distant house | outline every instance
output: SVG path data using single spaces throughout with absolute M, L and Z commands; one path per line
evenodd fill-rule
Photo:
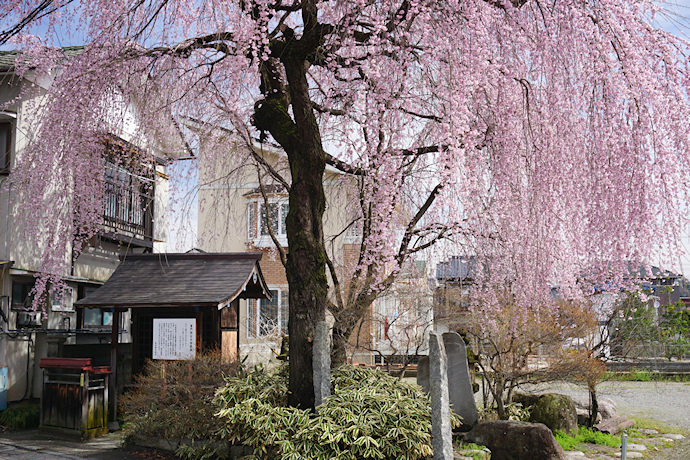
M 469 314 L 469 297 L 471 289 L 475 282 L 477 273 L 477 262 L 475 256 L 453 256 L 449 259 L 438 263 L 436 267 L 436 280 L 437 284 L 434 293 L 434 322 L 438 330 L 444 332 L 462 330 Z
M 289 207 L 287 189 L 262 169 L 260 177 L 256 170 L 254 154 L 290 182 L 290 176 L 285 152 L 268 144 L 254 146 L 254 153 L 230 131 L 205 125 L 196 121 L 189 121 L 189 128 L 200 130 L 199 167 L 199 208 L 198 231 L 200 249 L 210 252 L 254 252 L 262 254 L 260 265 L 272 298 L 263 300 L 241 299 L 239 309 L 241 355 L 250 363 L 272 362 L 281 346 L 281 337 L 287 333 L 289 303 L 287 278 L 271 234 L 271 230 L 282 250 L 289 251 L 285 222 Z M 337 270 L 344 272 L 356 262 L 361 240 L 359 227 L 351 224 L 353 220 L 347 209 L 349 189 L 342 173 L 328 166 L 324 177 L 327 204 L 324 220 L 327 248 Z M 360 362 L 372 362 L 371 344 L 373 332 L 371 322 L 366 322 L 361 337 L 366 345 L 353 360 Z M 215 155 L 216 141 L 234 153 L 221 156 Z
M 179 133 L 160 141 L 150 140 L 143 146 L 128 131 L 102 132 L 105 185 L 101 230 L 77 258 L 71 248 L 63 255 L 69 262 L 63 272 L 57 274 L 68 288 L 60 295 L 51 295 L 45 308 L 47 317 L 31 309 L 31 294 L 45 246 L 29 244 L 23 239 L 17 216 L 25 209 L 14 190 L 2 186 L 0 194 L 0 238 L 2 242 L 0 261 L 2 284 L 0 315 L 0 367 L 7 367 L 7 396 L 10 401 L 39 396 L 41 387 L 39 361 L 41 357 L 60 356 L 80 346 L 95 350 L 109 343 L 112 314 L 109 310 L 95 309 L 76 310 L 73 303 L 89 295 L 111 275 L 125 254 L 163 251 L 167 238 L 167 204 L 168 178 L 165 170 L 170 159 L 187 155 L 186 145 Z M 30 70 L 21 77 L 15 73 L 16 52 L 0 52 L 0 103 L 5 107 L 0 113 L 0 183 L 5 183 L 34 135 L 33 123 L 42 113 L 42 103 L 53 80 L 45 77 L 37 78 Z M 146 152 L 140 157 L 153 158 L 149 163 L 128 165 L 109 160 L 126 152 Z M 123 342 L 130 342 L 129 317 L 126 312 L 118 331 Z M 83 48 L 75 47 L 62 49 L 66 59 L 79 54 Z M 136 102 L 128 102 L 128 108 L 136 115 Z
M 376 363 L 384 363 L 407 364 L 415 362 L 416 358 L 422 355 L 428 355 L 428 332 L 434 329 L 433 291 L 427 271 L 427 263 L 422 260 L 416 260 L 402 270 L 392 288 L 384 295 L 377 299 L 371 314 L 374 327 L 372 348 L 375 352 L 374 359 Z

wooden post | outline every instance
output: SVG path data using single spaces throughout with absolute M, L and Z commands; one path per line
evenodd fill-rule
M 166 393 L 167 385 L 167 370 L 166 361 L 163 361 L 161 370 L 162 374 L 163 385 L 162 386 L 162 393 L 164 394 Z
M 106 374 L 105 377 L 105 387 L 103 391 L 103 402 L 104 412 L 102 420 L 104 428 L 108 428 L 109 416 L 109 396 L 110 380 L 110 376 Z
M 240 318 L 240 303 L 239 299 L 235 299 L 232 303 L 231 308 L 233 308 L 235 312 L 237 333 L 236 334 L 236 358 L 239 363 L 240 356 L 240 323 L 241 325 Z M 249 300 L 247 300 L 246 303 L 249 308 Z
M 110 398 L 109 403 L 110 409 L 109 411 L 111 415 L 110 420 L 115 422 L 117 419 L 117 358 L 119 339 L 119 332 L 121 315 L 121 311 L 117 309 L 114 309 L 112 318 L 111 337 L 111 358 L 110 362 L 111 368 L 111 375 L 109 381 L 109 389 L 108 394 Z
M 79 392 L 81 405 L 81 422 L 80 426 L 81 430 L 81 436 L 85 437 L 87 433 L 89 428 L 88 424 L 89 406 L 89 393 L 88 389 L 90 385 L 89 379 L 90 375 L 89 371 L 83 369 L 80 376 L 80 387 L 81 387 Z
M 196 306 L 196 322 L 197 344 L 197 353 L 200 353 L 203 349 L 203 319 L 204 313 L 202 309 Z
M 46 409 L 45 402 L 47 395 L 42 390 L 42 394 L 40 400 L 40 404 L 39 427 L 43 427 L 45 423 L 45 416 L 44 414 Z M 43 389 L 47 388 L 46 382 L 47 384 L 48 378 L 47 372 L 45 369 L 41 369 L 42 374 L 43 378 Z

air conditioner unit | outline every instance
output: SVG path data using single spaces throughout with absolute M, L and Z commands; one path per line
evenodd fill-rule
M 36 327 L 41 326 L 41 312 L 23 311 L 19 311 L 17 314 L 17 327 Z

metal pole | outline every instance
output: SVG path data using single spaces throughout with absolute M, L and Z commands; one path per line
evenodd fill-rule
M 627 456 L 627 431 L 624 430 L 622 434 L 621 455 L 621 460 L 626 460 Z

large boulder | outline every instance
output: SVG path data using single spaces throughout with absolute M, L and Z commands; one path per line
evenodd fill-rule
M 513 403 L 517 403 L 521 404 L 523 408 L 527 408 L 532 406 L 536 404 L 543 394 L 537 393 L 530 394 L 522 393 L 514 393 L 511 400 Z
M 566 395 L 552 393 L 548 393 L 540 396 L 535 404 L 531 406 L 529 422 L 542 423 L 553 431 L 559 430 L 563 430 L 569 433 L 574 433 L 577 429 L 578 418 L 576 409 L 572 399 Z
M 601 421 L 616 417 L 617 415 L 617 407 L 614 401 L 608 398 L 598 398 L 597 402 L 598 404 L 598 412 L 597 423 Z M 590 397 L 581 397 L 579 398 L 574 398 L 573 400 L 579 417 L 581 414 L 589 416 L 590 406 Z
M 602 419 L 606 420 L 617 416 L 617 407 L 614 401 L 608 398 L 601 398 L 597 400 L 598 404 L 598 412 L 602 415 Z
M 491 460 L 565 460 L 564 451 L 555 439 L 551 430 L 541 423 L 534 423 L 515 421 L 498 420 L 480 423 L 463 435 L 466 441 L 487 446 L 491 451 Z

